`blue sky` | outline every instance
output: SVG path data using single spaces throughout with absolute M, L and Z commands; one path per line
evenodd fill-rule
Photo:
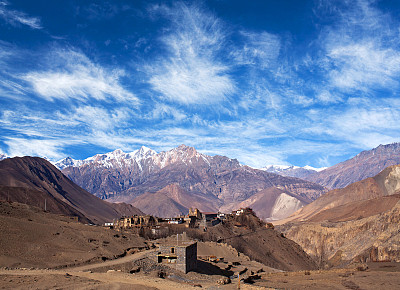
M 168 150 L 181 144 L 193 146 L 200 152 L 211 155 L 219 154 L 238 159 L 242 163 L 257 167 L 273 164 L 311 165 L 315 167 L 330 166 L 379 145 L 399 141 L 400 131 L 400 1 L 277 1 L 273 0 L 247 1 L 220 0 L 200 1 L 22 1 L 0 0 L 0 151 L 10 156 L 35 155 L 57 160 L 67 156 L 80 159 L 119 148 L 129 152 L 144 145 L 157 151 Z

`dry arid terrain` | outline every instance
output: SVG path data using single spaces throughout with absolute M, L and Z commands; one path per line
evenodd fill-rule
M 82 224 L 66 216 L 55 215 L 38 208 L 18 203 L 0 202 L 0 224 L 1 228 L 0 245 L 2 250 L 0 256 L 0 289 L 178 289 L 202 288 L 209 289 L 237 289 L 238 285 L 243 289 L 320 289 L 324 287 L 330 289 L 398 289 L 400 285 L 399 265 L 391 263 L 371 263 L 368 270 L 364 265 L 360 266 L 354 265 L 346 269 L 336 269 L 327 271 L 313 270 L 298 270 L 291 273 L 269 267 L 264 264 L 253 261 L 246 255 L 239 252 L 225 241 L 218 242 L 198 242 L 198 270 L 184 274 L 166 266 L 155 263 L 156 245 L 163 240 L 147 241 L 128 232 L 120 232 L 101 227 Z M 212 262 L 208 261 L 210 256 L 225 258 Z M 229 285 L 221 283 L 230 281 Z
M 25 156 L 21 157 L 10 158 L 0 161 L 0 199 L 28 204 L 42 208 L 45 208 L 50 212 L 78 217 L 82 221 L 98 224 L 111 221 L 123 215 L 141 214 L 142 212 L 131 205 L 120 203 L 108 203 L 94 196 L 81 188 L 70 180 L 48 161 L 42 158 Z
M 320 261 L 321 265 L 326 263 L 331 266 L 343 265 L 352 261 L 366 262 L 371 261 L 393 261 L 400 262 L 399 250 L 400 240 L 399 228 L 400 216 L 400 166 L 389 166 L 376 176 L 352 184 L 343 189 L 337 189 L 329 192 L 317 200 L 303 208 L 282 222 L 287 222 L 278 228 L 287 236 L 297 243 L 310 255 Z

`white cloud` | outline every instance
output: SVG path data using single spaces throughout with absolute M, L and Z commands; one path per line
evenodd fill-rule
M 90 99 L 107 101 L 116 100 L 122 102 L 128 103 L 134 106 L 138 105 L 138 100 L 136 96 L 121 85 L 120 79 L 125 73 L 121 70 L 108 70 L 92 62 L 83 54 L 79 52 L 71 50 L 55 50 L 48 58 L 48 62 L 49 69 L 44 71 L 33 71 L 21 76 L 21 78 L 31 84 L 36 93 L 43 98 L 49 101 L 54 101 L 55 99 L 66 100 L 75 99 L 84 102 Z
M 392 29 L 399 24 L 394 23 L 390 15 L 383 13 L 374 7 L 376 1 L 363 1 L 350 1 L 344 2 L 346 9 L 336 11 L 337 20 L 337 24 L 326 29 L 321 37 L 322 45 L 326 52 L 326 59 L 321 63 L 327 74 L 328 80 L 333 88 L 337 88 L 344 91 L 351 91 L 358 90 L 368 92 L 377 88 L 382 88 L 392 90 L 398 89 L 399 84 L 398 79 L 400 75 L 400 52 L 399 47 L 400 39 L 397 29 Z
M 63 158 L 62 149 L 66 146 L 72 144 L 78 144 L 83 142 L 76 140 L 71 140 L 69 141 L 56 139 L 35 139 L 13 138 L 8 138 L 4 143 L 8 146 L 7 155 L 12 157 L 17 156 L 34 156 L 45 157 L 53 160 L 57 160 Z
M 294 104 L 299 105 L 306 107 L 310 106 L 310 105 L 314 104 L 314 100 L 313 99 L 303 95 L 294 95 L 292 99 Z
M 240 34 L 243 38 L 244 45 L 239 49 L 235 50 L 231 53 L 237 63 L 241 65 L 257 65 L 257 69 L 261 68 L 265 68 L 269 67 L 271 63 L 275 61 L 278 57 L 280 52 L 281 46 L 281 42 L 279 37 L 264 31 L 262 32 L 253 32 L 241 30 Z
M 397 100 L 389 99 L 384 99 L 374 100 L 363 99 L 359 100 L 351 100 L 348 107 L 342 111 L 333 108 L 323 111 L 316 110 L 308 117 L 312 118 L 312 123 L 299 130 L 307 136 L 314 136 L 320 140 L 322 136 L 333 143 L 337 142 L 353 148 L 362 149 L 370 149 L 380 144 L 385 144 L 399 141 L 397 136 L 400 136 L 400 126 L 398 122 L 400 118 L 400 112 Z M 330 118 L 325 118 L 328 114 Z
M 224 40 L 224 35 L 221 31 L 221 25 L 218 20 L 213 15 L 205 13 L 198 6 L 187 6 L 184 4 L 178 4 L 171 8 L 164 6 L 153 8 L 153 12 L 157 12 L 166 17 L 172 22 L 170 31 L 160 39 L 168 50 L 166 56 L 147 67 L 147 71 L 150 76 L 149 82 L 155 90 L 162 94 L 161 98 L 165 98 L 171 101 L 186 104 L 204 104 L 217 103 L 229 97 L 235 90 L 235 85 L 228 73 L 229 67 L 218 61 L 217 55 L 220 51 L 221 44 Z
M 336 68 L 330 72 L 331 82 L 336 87 L 344 89 L 367 89 L 371 87 L 398 87 L 398 78 L 400 75 L 400 52 L 391 48 L 385 48 L 379 47 L 376 40 L 370 40 L 365 43 L 357 43 L 338 45 L 329 48 L 328 56 L 333 62 Z
M 80 106 L 70 110 L 73 112 L 64 115 L 60 112 L 56 112 L 60 120 L 64 120 L 75 126 L 82 125 L 88 128 L 86 132 L 88 133 L 92 130 L 108 131 L 113 130 L 118 127 L 125 127 L 127 122 L 131 116 L 129 110 L 125 108 L 106 109 L 101 107 L 89 106 Z
M 178 109 L 168 105 L 160 103 L 156 103 L 153 110 L 147 115 L 144 117 L 151 119 L 165 119 L 170 116 L 174 119 L 172 120 L 181 121 L 187 118 L 186 114 Z
M 15 10 L 8 9 L 8 4 L 5 2 L 0 2 L 0 17 L 2 18 L 8 23 L 14 26 L 18 25 L 19 24 L 25 25 L 33 29 L 42 29 L 41 20 L 37 17 L 32 17 L 27 15 L 26 13 Z
M 338 103 L 342 101 L 343 101 L 341 97 L 336 94 L 332 94 L 332 93 L 326 90 L 320 90 L 322 91 L 318 92 L 317 98 L 321 103 L 326 104 Z

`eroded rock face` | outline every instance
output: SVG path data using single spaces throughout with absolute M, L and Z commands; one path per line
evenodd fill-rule
M 400 191 L 400 167 L 394 167 L 387 176 L 384 181 L 384 185 L 388 196 L 389 195 L 395 194 L 395 193 Z
M 281 228 L 287 237 L 293 240 L 303 248 L 305 252 L 321 261 L 330 261 L 331 265 L 343 261 L 359 261 L 363 262 L 374 261 L 393 261 L 400 262 L 400 234 L 399 230 L 400 216 L 400 196 L 396 205 L 390 210 L 384 213 L 357 220 L 337 223 L 323 222 L 306 223 L 294 225 L 286 225 Z
M 386 168 L 376 176 L 354 183 L 343 189 L 337 189 L 329 192 L 317 200 L 303 208 L 287 219 L 287 223 L 280 227 L 286 236 L 301 245 L 307 253 L 323 261 L 329 261 L 333 264 L 343 261 L 383 261 L 387 260 L 400 261 L 400 233 L 399 229 L 400 215 L 400 165 Z

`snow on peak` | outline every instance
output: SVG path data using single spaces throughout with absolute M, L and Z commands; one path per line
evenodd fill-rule
M 260 169 L 269 172 L 275 173 L 286 172 L 295 170 L 302 169 L 310 171 L 314 171 L 318 172 L 323 170 L 327 168 L 328 167 L 315 168 L 311 166 L 307 165 L 303 167 L 296 166 L 290 165 L 268 165 Z
M 108 168 L 115 167 L 120 167 L 129 166 L 137 162 L 140 168 L 142 166 L 139 164 L 140 160 L 149 158 L 157 153 L 149 148 L 144 146 L 141 147 L 141 148 L 130 153 L 127 153 L 120 149 L 115 150 L 107 153 L 101 154 L 97 154 L 91 157 L 89 157 L 83 160 L 75 160 L 69 157 L 63 159 L 55 163 L 54 165 L 61 170 L 70 166 L 77 167 L 84 165 L 92 164 L 96 166 L 103 166 Z
M 60 160 L 54 163 L 54 167 L 55 165 L 59 170 L 63 170 L 63 169 L 71 166 L 76 167 L 81 165 L 82 164 L 82 160 L 76 160 L 70 157 L 66 157 L 66 158 Z
M 145 159 L 152 156 L 157 154 L 157 152 L 145 146 L 142 146 L 141 148 L 130 153 L 130 156 L 137 160 Z
M 269 171 L 283 171 L 285 170 L 298 168 L 297 166 L 287 165 L 268 165 L 264 167 L 263 166 L 262 170 Z
M 316 171 L 318 172 L 324 170 L 328 168 L 328 167 L 315 168 L 311 166 L 307 165 L 303 167 L 304 169 Z

